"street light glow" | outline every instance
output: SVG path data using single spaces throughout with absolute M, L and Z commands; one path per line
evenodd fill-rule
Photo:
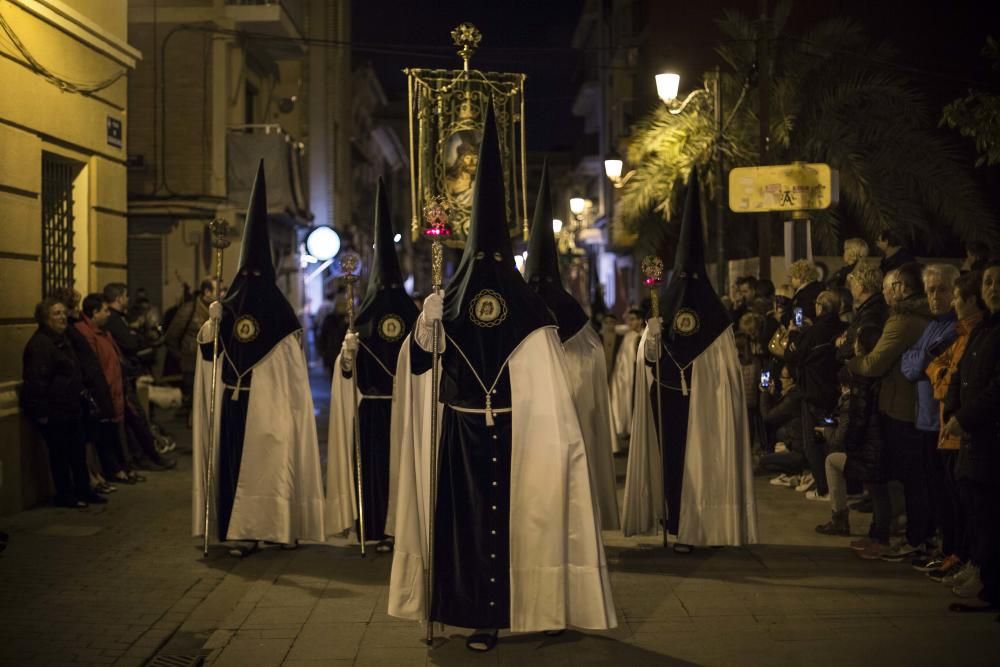
M 658 96 L 663 102 L 668 104 L 676 99 L 678 95 L 680 79 L 679 75 L 675 73 L 662 73 L 655 76 L 656 87 Z
M 399 232 L 394 235 L 394 243 L 400 243 L 402 236 Z
M 562 220 L 556 219 L 552 219 L 552 224 L 553 234 L 560 234 L 563 224 Z
M 623 161 L 620 159 L 604 159 L 604 166 L 606 175 L 610 180 L 615 181 L 621 178 L 623 167 Z
M 340 250 L 341 244 L 341 240 L 337 232 L 328 226 L 320 226 L 313 229 L 306 238 L 305 244 L 309 254 L 321 261 L 325 261 L 337 255 Z
M 579 215 L 585 210 L 586 201 L 584 198 L 576 197 L 570 198 L 570 208 L 571 212 L 575 215 Z

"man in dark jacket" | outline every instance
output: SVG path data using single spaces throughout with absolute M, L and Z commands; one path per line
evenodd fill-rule
M 976 604 L 954 603 L 950 608 L 954 611 L 976 611 L 1000 608 L 1000 409 L 1000 277 L 1000 262 L 990 262 L 983 273 L 982 298 L 988 312 L 979 326 L 972 332 L 963 357 L 953 378 L 945 404 L 945 413 L 949 418 L 942 431 L 942 437 L 961 436 L 961 444 L 956 475 L 970 490 L 970 525 L 972 541 L 972 560 L 977 567 L 981 587 Z
M 174 357 L 179 361 L 182 373 L 182 393 L 185 406 L 190 409 L 194 389 L 195 371 L 198 351 L 197 334 L 208 317 L 208 307 L 216 298 L 215 280 L 207 279 L 201 282 L 198 296 L 181 305 L 166 332 L 164 337 L 167 348 Z
M 882 231 L 876 241 L 876 245 L 883 255 L 880 265 L 883 275 L 899 268 L 906 264 L 916 262 L 915 257 L 903 247 L 902 241 L 896 232 L 887 229 Z
M 56 493 L 55 504 L 62 507 L 85 508 L 90 502 L 103 504 L 106 500 L 92 491 L 89 482 L 82 428 L 84 384 L 80 364 L 66 335 L 68 324 L 65 304 L 50 296 L 35 307 L 35 318 L 39 326 L 26 345 L 23 356 L 23 386 L 21 396 L 22 405 L 27 416 L 39 429 L 48 449 L 50 466 Z
M 785 356 L 786 361 L 795 367 L 797 380 L 803 391 L 802 422 L 804 450 L 815 484 L 815 490 L 806 494 L 809 499 L 826 499 L 829 493 L 825 472 L 826 451 L 823 442 L 816 442 L 814 430 L 819 417 L 829 415 L 835 407 L 839 393 L 836 381 L 838 367 L 834 343 L 847 326 L 840 320 L 840 297 L 835 291 L 823 291 L 817 297 L 815 302 L 816 320 L 803 330 L 792 322 L 789 327 L 789 343 Z

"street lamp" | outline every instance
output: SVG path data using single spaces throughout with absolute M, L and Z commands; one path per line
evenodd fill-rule
M 558 219 L 552 219 L 552 227 L 553 233 L 557 235 L 561 232 L 563 225 L 562 220 Z
M 623 160 L 615 155 L 612 155 L 604 160 L 605 174 L 615 188 L 618 189 L 622 188 L 635 173 L 635 170 L 631 170 L 622 175 L 624 164 Z
M 575 215 L 578 216 L 582 214 L 586 207 L 586 199 L 579 197 L 572 197 L 569 202 L 571 212 Z
M 715 140 L 713 148 L 713 158 L 716 175 L 717 269 L 717 285 L 720 293 L 727 288 L 727 268 L 725 258 L 725 238 L 724 215 L 725 188 L 723 159 L 721 148 L 724 133 L 721 91 L 721 70 L 717 66 L 714 71 L 706 74 L 704 87 L 695 90 L 688 94 L 681 103 L 677 102 L 680 79 L 679 75 L 674 73 L 663 73 L 655 76 L 658 95 L 672 115 L 680 115 L 692 100 L 703 95 L 712 94 L 715 126 Z

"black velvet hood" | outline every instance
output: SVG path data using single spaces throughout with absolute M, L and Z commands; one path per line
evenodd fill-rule
M 474 190 L 470 228 L 463 254 L 444 296 L 444 324 L 447 335 L 456 342 L 487 386 L 499 373 L 508 357 L 524 338 L 540 327 L 556 325 L 543 300 L 530 289 L 516 268 L 508 234 L 498 133 L 493 112 L 489 106 L 485 123 Z
M 223 303 L 224 310 L 220 333 L 220 340 L 237 373 L 243 374 L 259 362 L 279 343 L 290 334 L 302 328 L 292 307 L 275 283 L 276 275 L 272 258 L 268 227 L 265 177 L 262 160 L 259 165 L 248 208 L 244 228 L 238 269 Z
M 578 302 L 562 287 L 557 248 L 552 227 L 552 210 L 546 162 L 543 167 L 534 212 L 525 271 L 525 278 L 530 288 L 541 297 L 557 321 L 560 339 L 564 342 L 576 335 L 588 322 L 588 317 Z
M 686 366 L 712 344 L 731 324 L 727 311 L 708 279 L 705 262 L 700 203 L 700 188 L 696 170 L 692 169 L 688 186 L 673 275 L 661 302 L 664 345 L 678 365 Z
M 362 341 L 380 360 L 388 368 L 394 373 L 399 350 L 406 335 L 410 332 L 419 313 L 415 305 L 403 287 L 403 281 L 393 238 L 393 231 L 387 193 L 381 177 L 377 185 L 374 215 L 374 248 L 372 265 L 369 273 L 367 287 L 356 318 L 355 327 Z

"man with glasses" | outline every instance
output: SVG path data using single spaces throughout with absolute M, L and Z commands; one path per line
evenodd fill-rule
M 907 518 L 907 537 L 880 555 L 883 560 L 901 561 L 924 551 L 928 537 L 926 516 L 929 511 L 923 469 L 919 435 L 916 430 L 916 387 L 903 375 L 901 364 L 903 354 L 919 340 L 931 319 L 922 281 L 922 267 L 914 262 L 887 273 L 883 287 L 883 294 L 891 310 L 878 343 L 870 353 L 849 360 L 846 365 L 851 372 L 867 377 L 881 378 L 879 406 L 892 478 L 902 481 Z M 884 549 L 879 545 L 873 545 L 873 549 Z

